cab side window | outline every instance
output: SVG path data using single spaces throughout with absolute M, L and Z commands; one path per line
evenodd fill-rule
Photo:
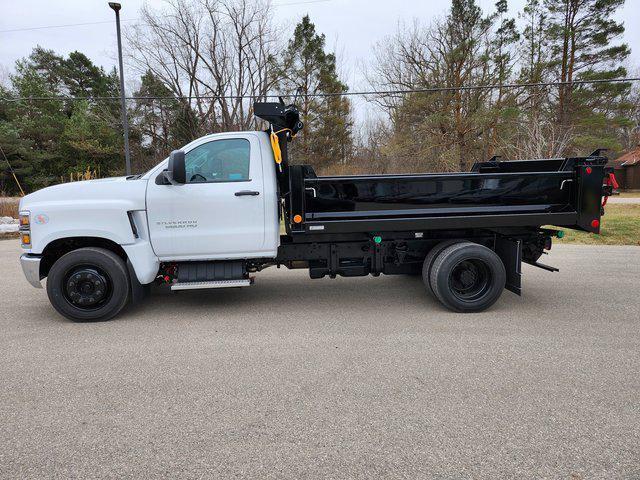
M 188 152 L 185 157 L 186 177 L 188 183 L 223 182 L 234 182 L 249 181 L 250 151 L 250 142 L 245 139 L 223 139 L 209 142 L 201 145 Z

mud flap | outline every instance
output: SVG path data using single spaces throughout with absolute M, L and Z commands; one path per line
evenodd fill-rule
M 126 265 L 128 270 L 130 281 L 130 301 L 132 305 L 136 305 L 146 298 L 149 294 L 150 290 L 150 285 L 141 285 L 137 277 L 134 269 L 130 261 L 127 259 Z
M 579 214 L 577 223 L 580 228 L 585 231 L 598 234 L 600 233 L 600 224 L 602 208 L 603 185 L 605 177 L 605 170 L 604 165 L 599 165 L 595 163 L 577 167 L 579 188 L 577 201 Z
M 522 242 L 519 240 L 513 240 L 502 237 L 496 237 L 495 244 L 495 251 L 502 261 L 504 265 L 506 274 L 506 279 L 505 288 L 510 291 L 521 296 L 521 274 L 522 252 Z

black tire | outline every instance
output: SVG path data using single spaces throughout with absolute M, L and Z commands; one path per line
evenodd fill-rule
M 448 247 L 456 243 L 460 243 L 460 240 L 446 240 L 434 245 L 428 253 L 423 263 L 422 274 L 423 281 L 425 285 L 427 290 L 431 295 L 436 296 L 430 284 L 430 273 L 434 262 L 436 257 L 444 250 Z
M 481 245 L 469 242 L 459 242 L 444 249 L 436 258 L 431 269 L 429 280 L 430 285 L 434 293 L 444 306 L 458 312 L 478 312 L 487 309 L 497 301 L 504 289 L 506 278 L 505 268 L 499 256 L 489 248 Z
M 128 301 L 130 288 L 130 281 L 126 265 L 121 257 L 109 250 L 93 247 L 87 247 L 72 251 L 59 258 L 50 269 L 47 279 L 47 293 L 51 303 L 60 314 L 74 321 L 85 322 L 107 320 L 114 317 L 121 311 Z

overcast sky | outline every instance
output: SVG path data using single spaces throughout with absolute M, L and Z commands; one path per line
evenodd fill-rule
M 10 30 L 44 26 L 106 21 L 114 20 L 113 12 L 104 0 L 66 0 L 62 1 L 40 0 L 2 0 L 2 12 L 0 19 L 0 78 L 13 68 L 14 61 L 28 55 L 37 44 L 63 54 L 78 50 L 86 54 L 96 63 L 108 69 L 116 63 L 116 48 L 115 25 L 111 23 L 24 31 L 4 32 Z M 307 12 L 319 31 L 326 34 L 328 46 L 337 51 L 343 62 L 346 79 L 352 90 L 363 87 L 360 65 L 366 64 L 370 57 L 374 43 L 393 33 L 399 21 L 409 21 L 416 17 L 427 24 L 431 19 L 444 15 L 450 4 L 449 0 L 273 0 L 277 23 L 292 26 Z M 627 0 L 625 7 L 618 12 L 618 19 L 623 20 L 627 29 L 624 40 L 631 46 L 632 54 L 629 64 L 632 70 L 637 72 L 640 62 L 640 0 Z M 121 16 L 123 20 L 136 19 L 143 0 L 121 0 L 122 6 Z M 514 16 L 521 10 L 524 0 L 509 0 L 510 8 Z M 477 0 L 486 13 L 492 10 L 495 0 Z M 288 37 L 292 31 L 289 27 L 283 34 Z M 149 4 L 161 4 L 161 0 L 152 0 Z

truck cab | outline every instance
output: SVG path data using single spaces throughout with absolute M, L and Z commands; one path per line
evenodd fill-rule
M 58 258 L 78 249 L 91 247 L 108 251 L 127 262 L 128 271 L 140 285 L 147 285 L 155 281 L 161 262 L 230 260 L 252 258 L 275 258 L 279 245 L 278 197 L 272 150 L 267 133 L 254 131 L 207 135 L 183 147 L 185 178 L 183 183 L 167 181 L 165 175 L 170 158 L 165 160 L 144 175 L 70 183 L 46 188 L 23 197 L 20 203 L 22 250 L 21 261 L 25 275 L 32 285 L 41 288 L 41 282 Z M 91 295 L 80 296 L 86 305 L 99 306 L 101 294 L 109 292 L 89 288 Z M 107 284 L 107 273 L 91 273 L 90 277 Z M 69 296 L 70 292 L 62 291 L 61 297 Z
M 162 174 L 167 169 L 168 159 L 142 177 L 147 183 L 146 194 L 147 216 L 151 246 L 161 262 L 187 260 L 209 260 L 270 257 L 275 258 L 279 244 L 278 201 L 276 179 L 273 156 L 268 136 L 263 132 L 243 132 L 208 135 L 184 147 L 185 183 L 169 183 Z

